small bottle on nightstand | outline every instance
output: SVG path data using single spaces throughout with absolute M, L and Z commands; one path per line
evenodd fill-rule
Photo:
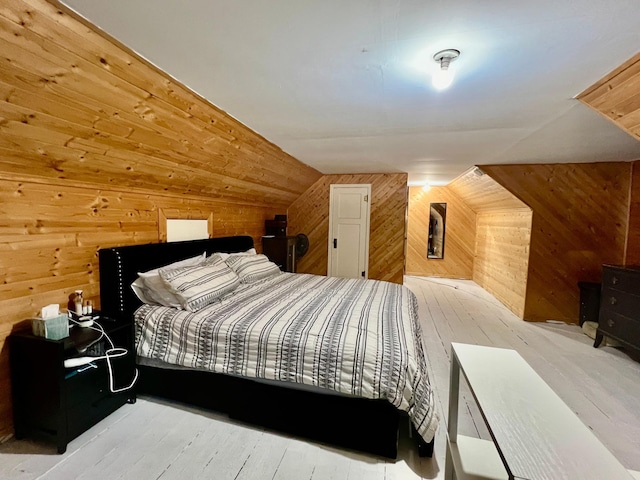
M 75 293 L 76 294 L 74 298 L 75 312 L 78 316 L 82 316 L 83 314 L 83 299 L 82 295 L 83 291 L 81 290 L 76 290 Z
M 84 302 L 83 311 L 83 315 L 85 315 L 92 314 L 93 310 L 93 304 L 91 300 L 87 300 Z

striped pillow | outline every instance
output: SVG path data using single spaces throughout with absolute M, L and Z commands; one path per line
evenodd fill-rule
M 167 270 L 184 267 L 193 267 L 201 264 L 205 261 L 206 255 L 206 251 L 195 257 L 180 261 L 171 264 L 145 272 L 139 272 L 137 280 L 131 284 L 131 287 L 140 300 L 149 304 L 163 305 L 169 307 L 180 308 L 180 303 L 172 291 L 168 290 L 165 283 L 159 274 L 160 268 Z
M 219 253 L 214 253 L 205 259 L 201 264 L 201 266 L 210 265 L 215 265 L 224 262 L 224 260 L 222 257 Z
M 213 265 L 190 267 L 168 270 L 160 269 L 160 275 L 170 289 L 178 298 L 183 309 L 192 312 L 197 311 L 235 289 L 240 282 L 238 275 L 223 262 Z
M 256 251 L 254 247 L 244 252 L 232 253 L 217 252 L 212 254 L 203 261 L 202 264 L 206 265 L 218 263 L 224 261 L 233 256 L 243 256 L 252 255 L 250 256 L 256 255 Z
M 230 266 L 236 273 L 239 277 L 241 282 L 245 284 L 249 284 L 281 273 L 279 267 L 268 259 L 265 255 L 260 254 L 248 256 L 232 256 L 226 259 L 226 264 Z

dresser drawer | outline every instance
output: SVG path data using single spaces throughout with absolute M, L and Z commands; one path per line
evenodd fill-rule
M 82 367 L 87 369 L 72 376 L 66 379 L 64 387 L 67 395 L 67 403 L 69 407 L 91 403 L 99 400 L 109 394 L 108 381 L 108 372 L 103 360 L 95 362 L 98 368 Z
M 610 288 L 603 288 L 601 296 L 601 301 L 600 306 L 601 310 L 607 310 L 632 318 L 639 318 L 640 310 L 640 296 L 634 295 Z
M 640 296 L 640 270 L 625 270 L 608 267 L 603 268 L 603 278 L 602 285 L 603 289 L 612 288 L 616 290 Z
M 605 308 L 601 312 L 598 330 L 603 333 L 634 344 L 640 339 L 640 321 L 629 318 Z
M 108 394 L 101 398 L 90 403 L 85 404 L 82 408 L 70 409 L 67 413 L 67 427 L 70 438 L 74 438 L 88 429 L 116 410 L 126 402 L 126 398 L 123 394 L 113 395 Z

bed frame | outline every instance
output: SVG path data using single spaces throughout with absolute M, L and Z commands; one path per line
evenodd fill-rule
M 399 425 L 409 425 L 408 416 L 398 410 L 385 400 L 373 400 L 304 391 L 211 372 L 163 369 L 139 365 L 140 376 L 135 392 L 171 399 L 219 411 L 236 420 L 306 438 L 396 459 Z M 104 316 L 133 322 L 133 313 L 142 304 L 129 286 L 138 277 L 138 273 L 201 254 L 204 250 L 209 255 L 215 252 L 240 253 L 255 246 L 250 236 L 235 236 L 192 241 L 138 245 L 103 249 L 99 250 L 101 311 Z M 411 426 L 411 435 L 416 441 L 420 456 L 432 456 L 434 442 L 425 443 Z

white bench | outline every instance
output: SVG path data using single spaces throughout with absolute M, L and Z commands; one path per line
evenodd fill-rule
M 611 480 L 633 480 L 634 476 L 622 466 L 619 462 L 515 350 L 452 343 L 447 452 L 445 475 L 446 480 L 480 479 Z M 466 380 L 491 435 L 491 441 L 457 435 L 460 371 Z

